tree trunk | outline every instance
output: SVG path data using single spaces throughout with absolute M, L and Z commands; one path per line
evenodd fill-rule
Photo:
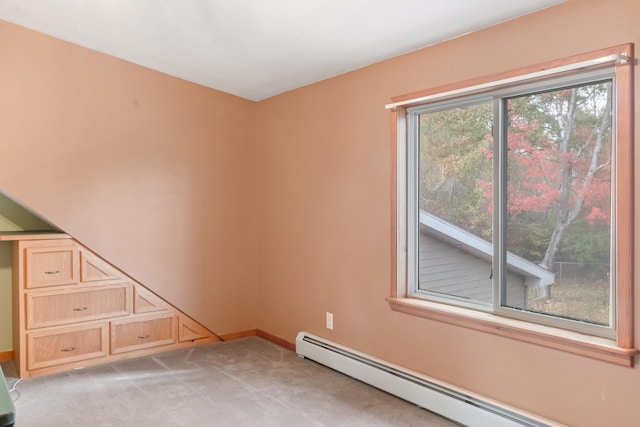
M 558 120 L 561 125 L 562 137 L 560 147 L 562 170 L 562 175 L 560 191 L 560 198 L 558 207 L 556 223 L 542 261 L 539 265 L 548 270 L 551 270 L 566 230 L 571 223 L 578 217 L 583 207 L 586 195 L 585 190 L 592 183 L 595 173 L 604 166 L 598 163 L 605 141 L 606 131 L 609 126 L 611 118 L 611 98 L 610 87 L 607 92 L 606 106 L 599 124 L 594 131 L 596 139 L 588 171 L 584 177 L 578 190 L 575 195 L 575 202 L 572 208 L 570 204 L 572 171 L 569 142 L 575 129 L 575 124 L 577 108 L 577 89 L 573 88 L 571 92 L 569 103 L 565 114 L 560 114 Z M 534 291 L 536 298 L 548 298 L 550 295 L 549 286 L 538 288 Z

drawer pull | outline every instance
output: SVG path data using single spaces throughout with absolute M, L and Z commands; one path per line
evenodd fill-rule
M 139 339 L 146 339 L 150 337 L 150 336 L 151 335 L 148 334 L 144 335 L 138 336 Z
M 71 352 L 75 350 L 75 347 L 66 347 L 59 350 L 62 352 Z
M 78 312 L 85 311 L 89 308 L 85 306 L 85 307 L 72 308 L 74 309 L 72 310 Z
M 58 274 L 61 272 L 58 270 L 54 271 L 45 271 L 44 273 L 48 275 Z

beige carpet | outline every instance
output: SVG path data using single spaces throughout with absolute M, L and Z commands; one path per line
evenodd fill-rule
M 16 408 L 16 427 L 24 427 L 177 426 L 412 426 L 447 427 L 458 425 L 421 408 L 306 359 L 302 359 L 292 352 L 256 337 L 243 339 L 182 350 L 19 381 L 12 393 Z M 10 389 L 15 385 L 15 370 L 6 362 L 3 367 Z

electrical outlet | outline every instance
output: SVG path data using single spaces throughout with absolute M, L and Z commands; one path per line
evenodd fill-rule
M 333 330 L 333 313 L 329 312 L 326 312 L 326 328 L 332 330 Z

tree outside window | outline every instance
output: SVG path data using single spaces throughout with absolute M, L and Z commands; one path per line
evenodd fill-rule
M 611 276 L 612 160 L 612 79 L 599 79 L 557 88 L 471 99 L 467 102 L 447 103 L 415 109 L 418 193 L 418 208 L 490 243 L 495 240 L 496 215 L 500 209 L 505 219 L 502 228 L 505 251 L 555 274 L 555 283 L 550 286 L 526 286 L 524 303 L 511 304 L 510 294 L 517 288 L 499 284 L 491 272 L 486 275 L 486 287 L 500 286 L 502 307 L 611 327 L 612 280 Z M 443 291 L 432 275 L 419 275 L 418 289 L 448 294 L 458 298 L 463 294 L 452 287 Z M 503 189 L 505 202 L 501 205 L 495 194 L 496 188 Z M 459 286 L 478 286 L 475 280 L 463 279 Z M 428 251 L 428 244 L 420 243 L 420 251 Z M 496 145 L 494 134 L 505 137 Z M 501 171 L 497 184 L 495 178 L 495 170 Z M 492 303 L 480 296 L 479 303 Z M 496 155 L 501 149 L 503 156 Z

